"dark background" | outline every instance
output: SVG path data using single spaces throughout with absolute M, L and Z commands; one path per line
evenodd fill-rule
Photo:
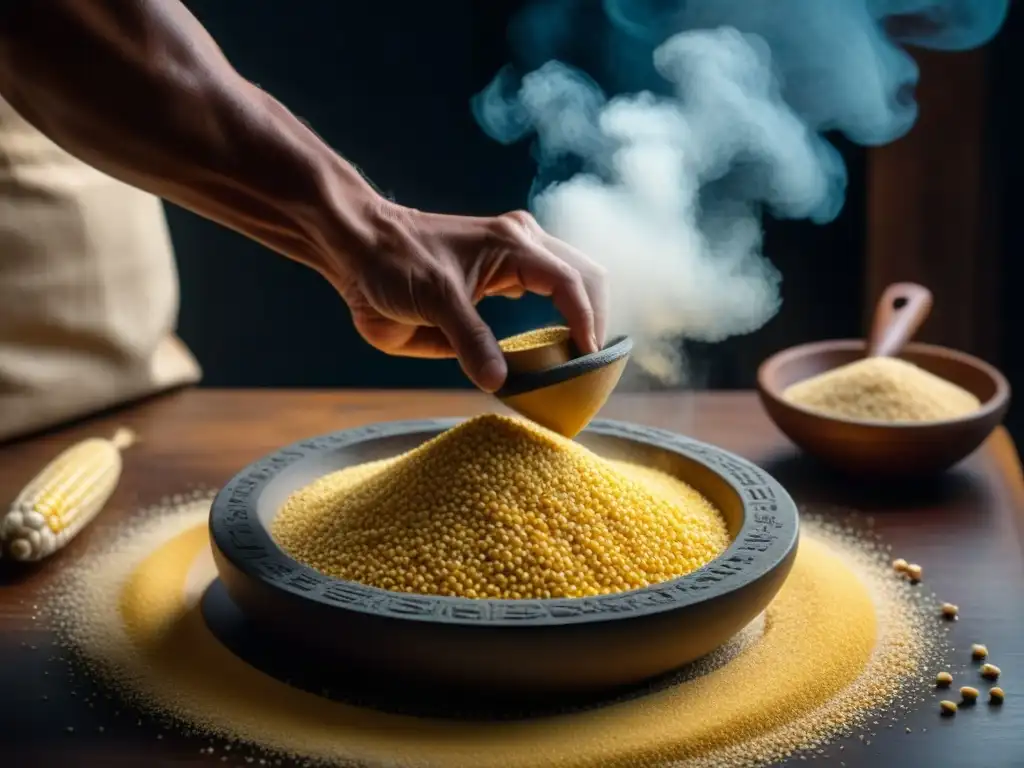
M 1000 35 L 992 44 L 991 59 L 990 95 L 991 99 L 989 150 L 994 159 L 995 179 L 993 200 L 995 229 L 994 238 L 998 252 L 1001 294 L 998 298 L 1000 307 L 998 358 L 990 361 L 1001 367 L 1016 392 L 1024 392 L 1024 348 L 1019 335 L 1024 329 L 1024 303 L 1019 295 L 1024 281 L 1024 230 L 1020 207 L 1022 201 L 1019 186 L 1024 179 L 1024 115 L 1018 95 L 1021 91 L 1021 77 L 1024 72 L 1024 6 L 1018 1 L 1011 6 L 1010 16 Z M 1007 424 L 1019 446 L 1024 437 L 1024 398 L 1018 396 L 1011 406 Z
M 398 202 L 423 209 L 471 214 L 492 214 L 524 207 L 534 168 L 526 143 L 506 148 L 487 138 L 472 119 L 469 101 L 511 57 L 505 38 L 509 17 L 523 4 L 518 0 L 464 0 L 351 3 L 308 0 L 299 6 L 278 0 L 250 0 L 244 7 L 212 0 L 193 0 L 188 5 L 207 26 L 240 71 L 279 98 Z M 182 281 L 180 333 L 201 360 L 207 386 L 468 387 L 454 362 L 425 362 L 390 358 L 365 345 L 352 329 L 345 306 L 319 276 L 235 234 L 184 211 L 168 207 Z M 807 340 L 860 335 L 864 331 L 865 150 L 836 140 L 851 172 L 847 205 L 838 220 L 822 228 L 806 222 L 767 222 L 766 253 L 783 273 L 782 312 L 758 333 L 694 351 L 699 384 L 740 389 L 752 386 L 758 361 L 780 348 Z M 1002 200 L 1009 200 L 1021 155 L 1015 137 L 1021 125 L 1013 99 L 993 99 L 991 149 L 1000 154 Z M 522 330 L 556 318 L 544 299 L 496 300 L 485 302 L 482 310 L 499 335 Z M 993 89 L 1005 94 L 1017 92 L 1021 11 L 1019 6 L 993 46 Z M 1019 327 L 1014 298 L 1021 266 L 1006 256 L 1002 285 L 1006 296 L 1003 326 Z M 1012 333 L 1006 333 L 998 361 L 1015 380 L 1021 373 Z M 1002 244 L 1006 255 L 1021 252 L 1020 234 L 1011 211 Z

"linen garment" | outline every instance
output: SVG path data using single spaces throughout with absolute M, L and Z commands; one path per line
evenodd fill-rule
M 197 382 L 202 374 L 194 357 L 174 333 L 179 301 L 178 274 L 161 200 L 113 179 L 72 157 L 21 118 L 8 103 L 0 99 L 0 440 L 7 440 L 181 385 Z

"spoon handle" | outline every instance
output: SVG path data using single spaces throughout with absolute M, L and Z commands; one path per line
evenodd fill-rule
M 868 343 L 867 356 L 892 357 L 898 356 L 904 347 L 912 338 L 928 316 L 933 304 L 932 294 L 926 287 L 912 283 L 896 283 L 887 287 L 880 299 L 877 306 Z

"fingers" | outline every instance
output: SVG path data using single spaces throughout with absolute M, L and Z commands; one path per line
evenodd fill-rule
M 416 326 L 387 318 L 375 312 L 355 315 L 355 326 L 369 343 L 387 353 L 411 358 L 436 359 L 457 358 L 464 372 L 477 387 L 486 392 L 494 392 L 502 386 L 507 375 L 507 365 L 495 338 L 470 301 L 460 292 L 453 288 L 430 300 L 430 309 L 424 312 L 424 319 L 433 324 Z
M 609 305 L 610 301 L 610 289 L 606 270 L 593 262 L 581 252 L 565 242 L 545 233 L 543 240 L 551 251 L 568 263 L 582 265 L 578 268 L 590 303 L 594 320 L 594 332 L 598 347 L 603 347 L 606 340 Z
M 368 343 L 387 354 L 420 359 L 450 359 L 456 356 L 450 342 L 439 328 L 428 326 L 411 326 L 376 315 L 369 318 L 355 317 L 355 324 L 358 331 Z
M 434 275 L 429 279 L 420 281 L 419 302 L 413 297 L 413 305 L 419 303 L 423 309 L 421 320 L 432 324 L 422 325 L 386 315 L 360 292 L 350 293 L 346 298 L 356 329 L 368 343 L 387 354 L 424 359 L 443 359 L 457 357 L 465 372 L 477 386 L 486 391 L 494 391 L 504 383 L 506 368 L 504 358 L 491 332 L 455 284 L 442 275 Z
M 594 312 L 581 277 L 578 272 L 569 267 L 556 267 L 557 261 L 549 265 L 542 265 L 538 271 L 540 279 L 549 278 L 551 295 L 553 302 L 558 310 L 567 321 L 577 348 L 584 354 L 590 354 L 598 351 L 600 347 L 596 334 Z
M 445 287 L 427 318 L 444 334 L 464 371 L 477 387 L 486 392 L 494 392 L 504 383 L 507 373 L 507 366 L 502 352 L 490 328 L 482 319 L 463 287 L 452 282 Z
M 508 229 L 520 254 L 513 264 L 523 287 L 531 292 L 550 296 L 569 326 L 575 343 L 584 354 L 596 352 L 603 344 L 606 320 L 607 292 L 603 270 L 570 246 L 543 232 L 530 215 L 523 212 L 514 212 L 501 218 L 509 223 Z
M 481 291 L 480 298 L 498 296 L 511 299 L 516 299 L 520 298 L 525 294 L 525 290 L 521 284 L 518 275 L 513 272 L 494 279 L 493 279 L 486 285 L 480 287 Z

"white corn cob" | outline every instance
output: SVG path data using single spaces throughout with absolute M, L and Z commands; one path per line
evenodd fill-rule
M 122 467 L 121 451 L 131 445 L 136 437 L 129 429 L 119 429 L 112 439 L 89 438 L 68 448 L 49 463 L 32 479 L 15 500 L 6 516 L 0 522 L 0 550 L 6 549 L 14 559 L 21 561 L 37 561 L 60 549 L 99 513 L 115 489 L 120 478 Z

